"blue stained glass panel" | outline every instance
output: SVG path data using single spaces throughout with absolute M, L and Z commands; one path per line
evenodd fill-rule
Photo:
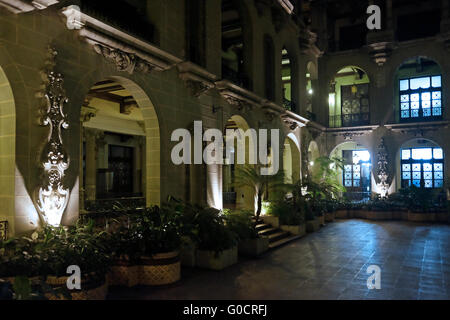
M 359 187 L 360 185 L 360 180 L 354 180 L 353 183 L 354 188 L 355 187 Z
M 431 108 L 424 108 L 423 110 L 422 108 L 423 114 L 424 117 L 428 117 L 431 116 Z
M 413 110 L 411 110 L 411 117 L 418 117 L 419 115 L 419 110 L 417 109 Z
M 407 180 L 411 179 L 411 173 L 409 172 L 404 172 L 403 171 L 402 176 L 403 179 L 407 179 Z
M 423 166 L 423 171 L 432 171 L 432 164 L 430 163 L 424 163 Z
M 356 172 L 360 172 L 361 168 L 360 169 L 360 165 L 354 165 L 353 167 L 353 171 Z
M 410 159 L 411 155 L 411 150 L 409 149 L 403 149 L 402 152 L 402 160 L 406 160 Z M 402 166 L 410 166 L 409 164 L 405 164 Z M 406 170 L 410 170 L 409 168 Z
M 441 100 L 432 100 L 432 107 L 441 107 Z
M 433 108 L 433 116 L 441 116 L 442 114 L 441 108 Z
M 443 180 L 436 180 L 434 181 L 435 187 L 436 188 L 442 188 L 443 186 Z
M 409 108 L 409 103 L 408 102 L 406 103 L 401 103 L 401 110 L 408 110 Z
M 352 185 L 352 181 L 350 180 L 345 180 L 344 184 L 346 188 L 347 187 L 351 187 Z
M 425 108 L 430 108 L 431 106 L 431 101 L 429 100 L 423 100 L 422 103 L 422 107 Z
M 352 177 L 351 173 L 345 173 L 345 179 L 351 179 Z
M 412 150 L 412 158 L 418 160 L 428 160 L 432 159 L 432 148 L 415 148 L 413 149 Z M 414 164 L 413 167 L 414 169 Z
M 421 177 L 421 172 L 420 171 L 418 172 L 413 172 L 413 179 L 420 179 Z
M 441 148 L 434 148 L 433 151 L 433 158 L 436 159 L 443 159 L 443 149 Z M 436 163 L 435 166 L 437 165 Z
M 424 172 L 424 179 L 432 179 L 433 177 L 433 176 L 432 172 Z
M 401 111 L 401 117 L 404 118 L 409 118 L 409 110 L 405 110 L 407 111 Z
M 415 187 L 420 187 L 420 180 L 413 180 L 413 185 L 417 186 Z
M 439 87 L 441 87 L 441 76 L 433 76 L 432 79 L 432 86 L 436 88 Z
M 411 165 L 409 164 L 403 164 L 402 166 L 402 170 L 405 171 L 409 171 L 407 172 L 411 171 Z
M 432 188 L 433 186 L 433 180 L 425 180 L 425 188 Z
M 441 92 L 439 91 L 434 91 L 432 94 L 432 99 L 441 99 Z
M 418 102 L 412 102 L 411 105 L 411 109 L 419 109 L 420 105 L 420 103 Z
M 435 173 L 437 171 L 443 171 L 443 164 L 439 163 L 435 163 L 434 165 L 434 169 Z
M 407 94 L 405 95 L 401 95 L 401 101 L 404 102 L 408 102 L 409 100 L 409 95 Z
M 424 100 L 429 100 L 431 99 L 431 95 L 430 92 L 424 92 L 423 94 L 422 92 L 422 96 L 421 99 Z
M 344 168 L 345 171 L 351 171 L 352 170 L 352 166 L 350 165 L 345 165 Z
M 419 96 L 418 92 L 417 94 L 411 94 L 410 98 L 412 102 L 413 101 L 419 101 L 420 94 Z
M 358 172 L 354 172 L 353 177 L 355 179 L 360 179 L 360 173 Z
M 422 77 L 420 78 L 416 78 L 410 79 L 410 86 L 411 90 L 415 90 L 419 88 L 421 88 L 425 89 L 430 87 L 430 77 Z
M 418 164 L 416 163 L 412 165 L 412 171 L 419 171 L 420 173 L 421 169 L 421 164 Z
M 435 172 L 434 174 L 434 178 L 437 179 L 443 179 L 443 173 L 441 172 Z
M 400 80 L 400 91 L 404 91 L 409 89 L 409 80 Z

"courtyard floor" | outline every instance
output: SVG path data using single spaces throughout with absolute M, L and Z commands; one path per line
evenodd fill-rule
M 359 220 L 338 220 L 327 225 L 319 231 L 280 248 L 274 250 L 255 260 L 240 259 L 240 263 L 220 272 L 196 269 L 182 269 L 182 280 L 174 285 L 156 288 L 142 287 L 129 289 L 121 288 L 111 288 L 109 299 L 231 299 L 249 299 L 253 300 L 276 299 L 450 299 L 450 225 L 422 224 L 403 222 L 374 222 Z M 381 289 L 368 290 L 367 285 L 368 274 L 366 269 L 371 265 L 378 265 L 381 269 Z

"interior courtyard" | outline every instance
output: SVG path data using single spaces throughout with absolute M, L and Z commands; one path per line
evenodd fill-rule
M 450 299 L 450 139 L 447 86 L 450 82 L 450 0 L 364 0 L 121 0 L 112 5 L 107 0 L 0 0 L 0 265 L 0 284 L 25 275 L 34 291 L 26 293 L 54 297 L 32 281 L 42 276 L 53 289 L 63 286 L 47 277 L 63 278 L 68 265 L 78 265 L 96 275 L 94 295 L 79 289 L 71 299 L 207 300 L 212 299 L 281 300 Z M 51 252 L 67 253 L 71 235 L 81 247 L 63 262 L 44 264 L 38 257 Z M 379 7 L 381 30 L 367 28 L 368 6 Z M 369 288 L 370 266 L 381 268 L 381 288 Z M 56 239 L 47 252 L 37 245 L 51 234 Z M 91 249 L 108 262 L 81 254 Z M 208 152 L 217 161 L 206 161 Z M 277 168 L 264 175 L 263 168 Z M 31 258 L 18 252 L 33 252 Z M 174 161 L 174 153 L 183 161 Z

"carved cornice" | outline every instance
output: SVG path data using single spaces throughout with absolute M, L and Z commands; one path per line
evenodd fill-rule
M 27 0 L 0 0 L 0 7 L 6 8 L 9 11 L 15 14 L 19 14 L 36 10 L 42 10 L 52 5 L 59 3 L 59 0 L 31 0 L 33 1 Z
M 208 72 L 204 69 L 189 61 L 185 61 L 177 65 L 179 73 L 179 77 L 185 82 L 186 87 L 190 89 L 193 96 L 198 97 L 204 94 L 215 87 L 215 81 L 218 79 L 215 75 Z
M 305 28 L 300 31 L 299 38 L 299 42 L 300 52 L 304 54 L 309 54 L 314 56 L 318 58 L 322 56 L 324 52 L 320 51 L 316 45 L 317 39 L 317 34 L 313 32 L 307 28 Z
M 96 108 L 87 106 L 82 106 L 81 110 L 80 119 L 81 122 L 86 122 L 90 121 L 93 117 L 95 117 L 98 110 Z
M 449 121 L 435 121 L 433 122 L 429 122 L 407 123 L 393 124 L 389 124 L 383 125 L 388 129 L 394 132 L 398 132 L 404 134 L 411 134 L 417 137 L 422 137 L 428 132 L 436 131 L 442 128 L 448 128 L 450 123 Z
M 223 98 L 231 105 L 237 107 L 239 111 L 245 110 L 250 111 L 254 107 L 260 106 L 262 99 L 252 92 L 249 91 L 238 86 L 227 80 L 215 81 L 215 85 L 217 89 Z
M 379 66 L 383 66 L 392 53 L 394 49 L 395 44 L 394 43 L 394 32 L 391 30 L 386 30 L 384 31 L 380 31 L 372 32 L 368 33 L 367 38 L 367 42 L 369 50 L 369 54 L 374 62 Z
M 348 127 L 338 128 L 328 128 L 327 127 L 326 132 L 334 136 L 341 137 L 343 137 L 345 141 L 346 140 L 351 140 L 356 137 L 365 135 L 370 133 L 377 129 L 380 125 L 371 125 L 369 126 Z
M 163 71 L 171 68 L 183 60 L 170 54 L 147 42 L 143 41 L 120 30 L 112 26 L 102 22 L 82 12 L 75 6 L 63 8 L 62 13 L 67 19 L 67 28 L 76 30 L 83 39 L 92 46 L 95 51 L 116 64 L 119 71 L 125 71 L 131 73 L 135 71 L 147 73 L 152 70 L 157 71 Z

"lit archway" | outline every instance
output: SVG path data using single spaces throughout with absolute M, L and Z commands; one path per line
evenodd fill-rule
M 286 182 L 293 183 L 297 182 L 300 178 L 301 167 L 300 156 L 300 150 L 298 141 L 296 137 L 291 132 L 285 139 L 284 143 L 283 156 L 283 168 L 285 176 Z
M 366 201 L 370 199 L 373 186 L 375 182 L 371 172 L 372 164 L 370 151 L 365 147 L 360 145 L 355 142 L 344 142 L 335 147 L 330 154 L 330 158 L 335 158 L 342 159 L 344 167 L 343 170 L 339 169 L 338 172 L 338 179 L 346 189 L 346 193 L 345 194 L 348 199 L 354 201 Z
M 360 68 L 355 66 L 346 66 L 338 71 L 330 84 L 329 97 L 329 126 L 333 128 L 340 127 L 347 127 L 364 125 L 368 125 L 370 122 L 369 87 L 370 80 L 366 72 Z
M 82 194 L 81 200 L 88 206 L 94 203 L 94 207 L 101 202 L 105 202 L 107 207 L 109 200 L 120 201 L 126 206 L 130 204 L 139 206 L 160 205 L 160 131 L 158 119 L 154 106 L 148 96 L 140 87 L 130 80 L 122 77 L 111 77 L 94 85 L 90 90 L 82 108 L 83 134 L 81 138 L 80 171 Z
M 225 208 L 229 208 L 254 209 L 254 191 L 249 188 L 235 187 L 234 184 L 235 171 L 238 166 L 248 165 L 252 162 L 251 158 L 257 156 L 254 149 L 256 141 L 256 137 L 251 134 L 252 131 L 244 118 L 238 115 L 234 115 L 225 123 L 224 132 L 225 141 L 234 141 L 234 146 L 225 145 L 226 149 L 230 147 L 229 151 L 234 163 L 230 163 L 230 159 L 225 159 L 225 163 L 222 167 L 222 184 L 223 206 Z M 242 155 L 242 149 L 240 152 L 237 142 L 239 138 L 244 142 L 244 163 L 243 165 L 239 159 Z M 231 137 L 227 135 L 227 131 L 233 132 Z M 226 156 L 227 152 L 223 154 Z
M 0 65 L 0 151 L 1 149 L 0 159 L 1 163 L 0 168 L 0 208 L 2 208 L 0 214 L 0 221 L 8 221 L 9 236 L 15 234 L 15 224 L 16 220 L 22 220 L 27 217 L 20 216 L 16 217 L 15 212 L 15 167 L 16 121 L 15 102 L 11 86 L 4 72 Z M 21 214 L 25 215 L 26 211 Z M 2 235 L 0 233 L 0 240 Z

